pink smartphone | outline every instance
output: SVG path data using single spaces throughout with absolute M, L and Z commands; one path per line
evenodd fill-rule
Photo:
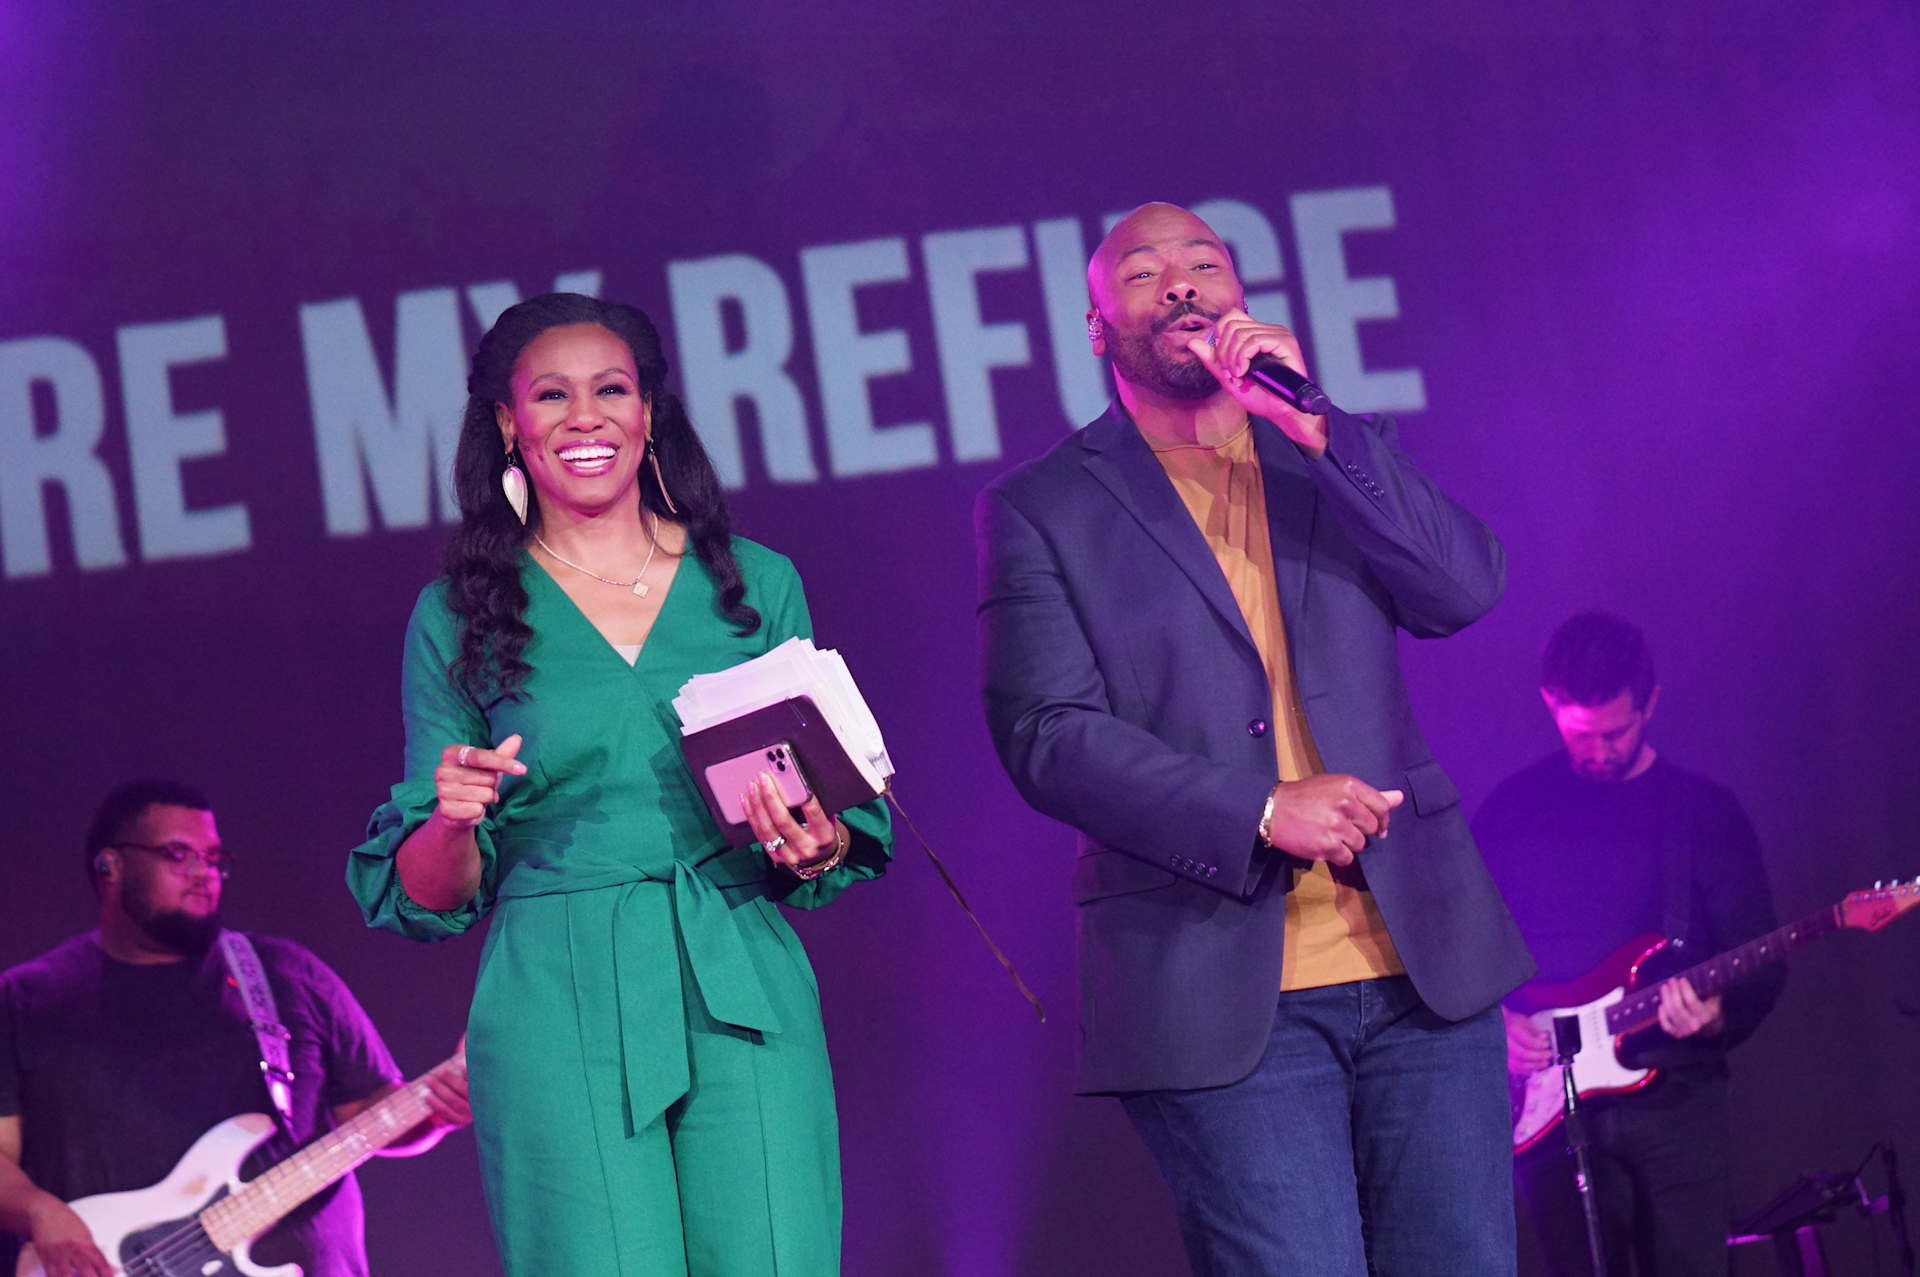
M 802 774 L 789 742 L 780 741 L 762 750 L 753 751 L 709 766 L 704 772 L 724 822 L 732 824 L 746 823 L 746 816 L 741 800 L 747 785 L 763 773 L 771 774 L 782 799 L 789 808 L 797 808 L 810 796 L 811 790 Z

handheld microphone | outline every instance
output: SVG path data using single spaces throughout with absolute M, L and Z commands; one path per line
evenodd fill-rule
M 1312 381 L 1271 354 L 1263 352 L 1254 355 L 1246 375 L 1305 413 L 1319 416 L 1328 413 L 1334 406 L 1324 391 Z

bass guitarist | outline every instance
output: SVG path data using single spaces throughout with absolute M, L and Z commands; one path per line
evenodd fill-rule
M 1638 935 L 1657 933 L 1678 942 L 1676 955 L 1704 959 L 1773 929 L 1776 921 L 1752 824 L 1729 789 L 1659 757 L 1645 735 L 1660 694 L 1648 645 L 1637 626 L 1598 611 L 1572 617 L 1552 634 L 1544 653 L 1542 696 L 1565 747 L 1500 783 L 1473 821 L 1474 833 L 1547 982 L 1574 982 Z M 1631 1066 L 1658 1070 L 1646 1087 L 1586 1103 L 1596 1191 L 1610 1271 L 1642 1277 L 1727 1273 L 1726 1236 L 1731 1215 L 1728 1051 L 1750 1035 L 1780 995 L 1785 969 L 1776 963 L 1708 998 L 1679 978 L 1660 985 L 1659 1032 Z M 1563 1130 L 1558 1126 L 1515 1159 L 1523 1273 L 1584 1274 L 1589 1270 L 1584 1231 Z M 1529 1018 L 1506 1010 L 1509 1073 L 1519 1080 L 1550 1065 L 1546 1035 Z
M 219 918 L 222 887 L 235 862 L 221 842 L 209 803 L 197 791 L 169 781 L 140 781 L 120 786 L 103 801 L 85 841 L 85 863 L 99 900 L 99 927 L 0 975 L 0 1275 L 15 1273 L 14 1245 L 30 1240 L 48 1277 L 106 1277 L 118 1269 L 67 1202 L 97 1194 L 144 1189 L 162 1180 L 204 1131 L 239 1113 L 284 1110 L 279 1133 L 256 1150 L 242 1172 L 250 1178 L 317 1134 L 350 1119 L 399 1086 L 399 1071 L 368 1017 L 338 977 L 307 950 L 289 941 L 253 934 L 250 959 L 230 956 Z M 308 1277 L 366 1277 L 359 1191 L 349 1176 L 298 1209 L 258 1240 L 257 1264 L 299 1263 Z M 382 1151 L 391 1156 L 421 1152 L 470 1119 L 462 1077 L 450 1068 L 427 1075 L 425 1119 Z M 243 983 L 267 988 L 273 1019 L 285 1029 L 280 1095 L 270 1094 L 262 1055 L 274 1053 L 253 1030 Z

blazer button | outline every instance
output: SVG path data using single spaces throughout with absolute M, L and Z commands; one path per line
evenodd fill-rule
M 1257 718 L 1248 722 L 1246 731 L 1255 738 L 1263 737 L 1268 731 L 1268 725 L 1265 720 Z
M 1208 865 L 1206 869 L 1207 877 L 1214 877 L 1217 873 L 1217 866 Z

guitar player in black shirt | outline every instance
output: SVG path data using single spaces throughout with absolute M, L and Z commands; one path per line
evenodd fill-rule
M 14 1246 L 31 1240 L 46 1277 L 107 1277 L 128 1253 L 90 1228 L 67 1204 L 76 1199 L 146 1189 L 162 1181 L 205 1132 L 240 1113 L 273 1114 L 276 1102 L 263 1078 L 262 1052 L 223 941 L 219 901 L 234 859 L 222 844 L 209 803 L 194 790 L 171 781 L 121 785 L 102 803 L 85 840 L 85 867 L 99 897 L 98 927 L 0 975 L 0 1272 L 14 1273 Z M 241 1172 L 247 1180 L 290 1157 L 296 1146 L 345 1123 L 401 1088 L 400 1075 L 375 1029 L 341 979 L 303 946 L 253 933 L 248 938 L 286 1042 L 286 1117 L 258 1130 L 276 1130 L 247 1157 Z M 310 1197 L 258 1238 L 254 1264 L 300 1263 L 307 1277 L 367 1277 L 361 1203 L 352 1175 L 309 1179 Z M 469 1119 L 463 1074 L 451 1060 L 427 1075 L 384 1112 L 424 1118 L 386 1137 L 385 1155 L 420 1153 Z M 172 1240 L 199 1203 L 200 1170 L 209 1192 L 223 1171 L 206 1160 L 174 1181 L 181 1193 L 152 1195 L 154 1211 L 130 1202 L 114 1219 L 140 1235 Z M 234 1272 L 197 1234 L 188 1241 L 130 1242 L 165 1248 L 142 1272 Z
M 1542 695 L 1565 747 L 1500 783 L 1472 823 L 1476 839 L 1539 965 L 1541 983 L 1574 982 L 1602 968 L 1637 936 L 1665 936 L 1676 968 L 1702 961 L 1777 926 L 1754 829 L 1731 791 L 1658 755 L 1646 734 L 1660 694 L 1646 641 L 1635 625 L 1602 612 L 1572 617 L 1555 631 L 1544 650 Z M 1586 1100 L 1597 1196 L 1610 1272 L 1648 1277 L 1726 1273 L 1730 1183 L 1728 1052 L 1751 1034 L 1781 993 L 1785 969 L 1774 963 L 1708 997 L 1680 978 L 1660 985 L 1659 1029 L 1650 1048 L 1624 1065 L 1657 1070 L 1641 1089 Z M 1563 1131 L 1557 1124 L 1515 1157 L 1523 1273 L 1587 1274 L 1585 1233 Z M 1507 1010 L 1509 1073 L 1520 1081 L 1550 1065 L 1546 1034 L 1528 1018 Z

